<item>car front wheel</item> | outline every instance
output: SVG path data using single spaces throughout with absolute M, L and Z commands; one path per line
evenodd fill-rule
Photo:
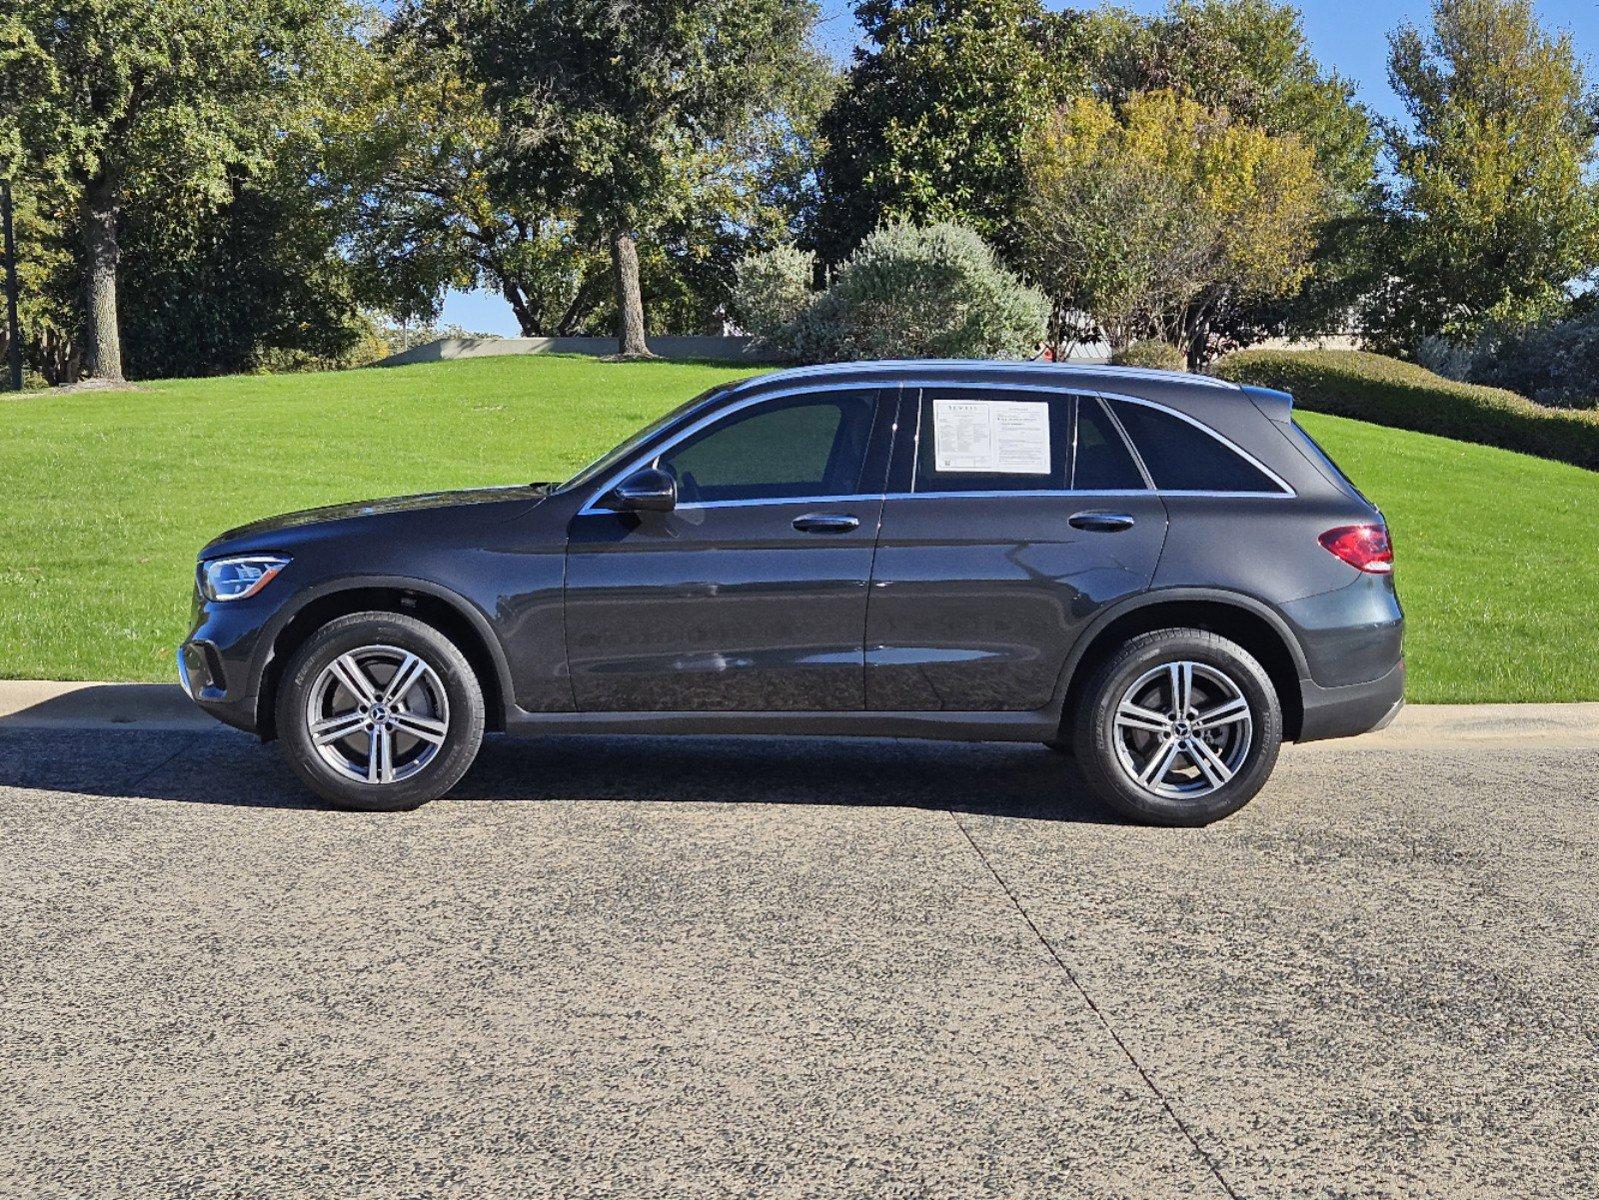
M 1275 765 L 1282 738 L 1282 709 L 1273 684 L 1257 660 L 1236 643 L 1208 631 L 1167 628 L 1133 638 L 1095 672 L 1079 703 L 1073 739 L 1076 760 L 1087 783 L 1102 800 L 1132 820 L 1174 826 L 1202 826 L 1237 811 L 1261 790 Z
M 460 650 L 439 631 L 414 617 L 370 611 L 341 617 L 318 630 L 288 661 L 275 707 L 277 730 L 292 770 L 316 793 L 340 807 L 364 811 L 403 811 L 443 795 L 461 779 L 477 754 L 484 727 L 484 705 L 480 683 Z

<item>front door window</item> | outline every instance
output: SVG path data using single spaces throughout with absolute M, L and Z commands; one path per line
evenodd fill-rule
M 735 413 L 666 451 L 656 464 L 676 478 L 681 505 L 836 497 L 859 494 L 873 422 L 875 393 L 842 390 L 772 401 Z

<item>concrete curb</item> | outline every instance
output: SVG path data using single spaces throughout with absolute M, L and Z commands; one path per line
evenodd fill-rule
M 28 681 L 0 681 L 0 730 L 19 729 L 191 731 L 220 728 L 219 723 L 199 710 L 177 684 Z
M 198 710 L 176 684 L 160 684 L 29 681 L 0 681 L 0 730 L 18 729 L 196 731 L 221 728 L 218 723 Z M 1463 742 L 1482 743 L 1560 745 L 1599 750 L 1599 703 L 1551 704 L 1411 705 L 1403 709 L 1389 730 L 1363 738 L 1362 745 L 1417 746 Z M 1345 744 L 1336 741 L 1307 745 L 1308 750 Z

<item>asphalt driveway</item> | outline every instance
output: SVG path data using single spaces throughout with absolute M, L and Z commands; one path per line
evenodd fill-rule
M 490 743 L 456 798 L 404 816 L 362 817 L 307 807 L 270 749 L 227 731 L 0 731 L 0 1192 L 7 1196 L 427 1196 L 1584 1197 L 1599 1185 L 1599 744 L 1420 739 L 1286 749 L 1276 780 L 1247 810 L 1208 831 L 1162 831 L 1118 825 L 1080 796 L 1072 770 L 1042 748 L 904 743 L 613 739 Z

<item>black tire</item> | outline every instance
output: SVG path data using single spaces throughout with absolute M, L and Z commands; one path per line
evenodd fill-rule
M 1121 814 L 1142 823 L 1169 826 L 1203 826 L 1236 812 L 1261 790 L 1275 766 L 1282 739 L 1282 707 L 1272 681 L 1256 659 L 1236 643 L 1208 631 L 1176 628 L 1153 631 L 1132 639 L 1094 672 L 1077 705 L 1072 733 L 1076 761 L 1086 783 L 1103 802 Z M 1154 783 L 1212 789 L 1186 798 L 1160 794 L 1134 777 L 1128 767 L 1156 765 L 1166 738 L 1188 731 L 1192 745 L 1199 736 L 1187 722 L 1164 733 L 1117 730 L 1116 712 L 1132 687 L 1166 666 L 1185 662 L 1196 664 L 1194 694 L 1208 686 L 1220 696 L 1226 680 L 1248 704 L 1249 724 L 1238 720 L 1236 729 L 1211 728 L 1211 738 L 1239 740 L 1219 743 L 1223 754 L 1237 754 L 1230 777 L 1219 786 L 1206 777 L 1196 758 L 1178 751 L 1169 774 L 1156 775 Z M 1151 748 L 1141 760 L 1131 744 L 1138 740 Z M 1159 675 L 1149 686 L 1159 691 Z M 1126 748 L 1125 762 L 1119 746 Z
M 339 617 L 318 630 L 292 655 L 285 668 L 276 700 L 276 725 L 283 752 L 296 775 L 313 791 L 340 808 L 370 812 L 411 810 L 448 792 L 469 769 L 479 749 L 486 720 L 481 685 L 461 651 L 437 629 L 413 617 L 385 612 L 365 612 Z M 383 724 L 396 765 L 393 774 L 411 771 L 406 777 L 374 782 L 354 778 L 346 771 L 359 771 L 362 741 L 371 752 L 373 735 L 356 728 L 348 738 L 333 743 L 328 756 L 350 762 L 344 771 L 327 759 L 312 737 L 309 707 L 326 696 L 344 699 L 329 706 L 355 706 L 344 719 L 368 719 L 371 711 L 355 701 L 348 685 L 324 681 L 324 673 L 346 654 L 366 656 L 372 674 L 361 682 L 383 684 L 380 669 L 392 650 L 417 657 L 433 673 L 404 694 L 432 702 L 426 712 L 407 714 L 404 699 Z M 408 717 L 430 721 L 427 737 L 443 739 L 438 745 L 405 732 Z

